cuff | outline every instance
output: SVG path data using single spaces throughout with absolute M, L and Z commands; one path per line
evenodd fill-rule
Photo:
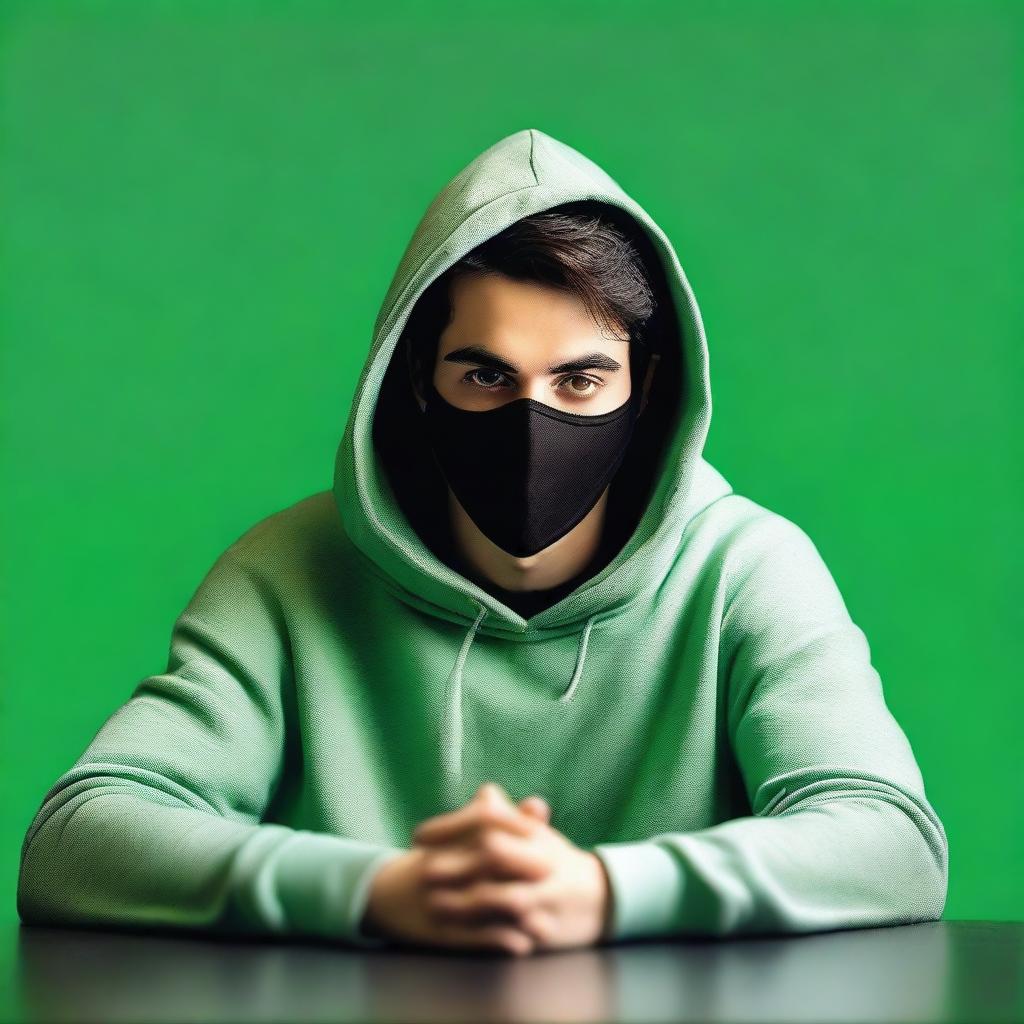
M 623 939 L 672 935 L 679 927 L 679 915 L 685 884 L 684 866 L 675 856 L 654 840 L 598 844 L 591 849 L 603 862 L 609 877 L 612 897 L 612 919 L 607 938 L 612 941 Z
M 354 945 L 375 948 L 387 945 L 386 938 L 366 935 L 360 928 L 376 870 L 384 863 L 408 852 L 402 848 L 347 839 L 329 834 L 302 830 L 283 846 L 274 862 L 272 889 L 287 931 L 339 939 Z

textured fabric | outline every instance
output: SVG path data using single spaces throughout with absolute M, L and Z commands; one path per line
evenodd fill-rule
M 937 919 L 945 906 L 948 844 L 906 736 L 887 708 L 868 646 L 812 540 L 794 523 L 740 495 L 702 456 L 711 410 L 707 349 L 698 307 L 673 247 L 657 225 L 605 172 L 571 148 L 532 128 L 510 135 L 479 155 L 440 192 L 417 227 L 384 300 L 336 458 L 334 485 L 258 522 L 220 555 L 175 623 L 166 671 L 143 680 L 45 796 L 23 843 L 17 907 L 24 921 L 163 925 L 326 936 L 361 945 L 386 944 L 359 931 L 369 887 L 380 864 L 407 848 L 416 823 L 466 801 L 483 780 L 499 780 L 516 800 L 535 792 L 550 801 L 553 826 L 604 860 L 613 888 L 612 938 L 812 931 Z M 553 604 L 527 619 L 437 556 L 404 514 L 373 447 L 372 416 L 400 331 L 417 296 L 453 261 L 518 218 L 568 201 L 595 199 L 632 217 L 651 242 L 668 284 L 676 326 L 676 371 L 680 406 L 666 420 L 658 473 L 634 530 L 606 565 Z
M 643 392 L 637 386 L 617 408 L 597 415 L 561 410 L 531 398 L 521 398 L 486 411 L 465 410 L 449 403 L 428 378 L 424 425 L 450 488 L 479 530 L 505 551 L 523 558 L 546 549 L 579 524 L 594 508 L 626 456 Z

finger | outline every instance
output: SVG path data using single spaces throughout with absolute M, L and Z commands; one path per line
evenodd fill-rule
M 482 880 L 463 888 L 440 887 L 432 889 L 425 896 L 426 906 L 431 913 L 441 920 L 463 922 L 480 920 L 490 914 L 506 915 L 511 922 L 517 923 L 538 907 L 539 899 L 537 888 L 533 883 L 501 882 Z
M 529 940 L 533 951 L 550 947 L 556 934 L 556 924 L 550 910 L 539 905 L 517 918 L 508 914 L 484 909 L 467 913 L 461 917 L 436 912 L 433 916 L 435 929 L 450 930 L 471 940 L 473 935 L 485 929 L 499 929 L 507 935 L 510 929 Z
M 445 922 L 438 925 L 437 934 L 441 945 L 462 949 L 480 949 L 521 956 L 531 954 L 536 947 L 536 942 L 530 934 L 510 924 L 504 923 L 494 923 L 475 926 Z
M 454 838 L 488 825 L 498 826 L 519 835 L 526 836 L 533 835 L 537 828 L 536 819 L 520 811 L 517 807 L 499 802 L 474 800 L 458 810 L 430 818 L 418 824 L 412 833 L 413 843 L 427 844 L 450 841 Z
M 518 809 L 506 790 L 498 783 L 489 781 L 481 784 L 474 795 L 474 801 L 485 806 L 490 806 L 502 809 L 512 814 Z
M 528 796 L 519 802 L 518 806 L 524 812 L 533 815 L 546 823 L 550 823 L 550 807 L 544 799 L 538 796 Z
M 488 781 L 481 784 L 475 794 L 475 799 L 487 801 L 503 802 L 509 806 L 514 806 L 511 798 L 505 789 L 498 782 Z
M 478 788 L 474 795 L 473 800 L 481 803 L 499 805 L 512 809 L 515 805 L 508 793 L 500 784 L 492 781 L 485 781 Z
M 549 823 L 551 815 L 550 807 L 544 798 L 535 794 L 525 797 L 516 804 L 501 786 L 495 783 L 485 783 L 477 790 L 476 799 L 480 801 L 503 804 L 509 811 L 516 809 L 528 816 L 537 818 L 545 823 Z
M 481 846 L 454 845 L 439 849 L 428 858 L 423 869 L 423 878 L 429 884 L 463 884 L 484 876 L 511 879 L 538 880 L 547 876 L 552 868 L 548 855 L 528 840 L 499 830 L 495 830 L 488 834 Z

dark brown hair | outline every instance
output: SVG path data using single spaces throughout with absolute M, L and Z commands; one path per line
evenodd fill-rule
M 647 336 L 657 305 L 647 267 L 630 235 L 637 236 L 607 205 L 580 201 L 566 204 L 520 219 L 499 233 L 485 240 L 436 278 L 420 296 L 406 324 L 404 336 L 411 344 L 411 355 L 417 375 L 433 371 L 440 336 L 451 317 L 451 284 L 458 278 L 476 274 L 499 273 L 517 280 L 537 281 L 578 295 L 601 329 L 610 330 L 616 338 L 625 330 L 629 341 L 644 346 L 641 355 L 649 355 L 655 338 Z M 635 368 L 641 363 L 637 351 L 631 348 L 631 362 Z M 634 375 L 635 387 L 643 383 Z

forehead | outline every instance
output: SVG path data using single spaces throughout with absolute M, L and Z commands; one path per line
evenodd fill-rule
M 532 350 L 544 355 L 553 348 L 587 344 L 619 348 L 629 338 L 626 333 L 615 334 L 596 321 L 581 297 L 569 291 L 540 282 L 519 280 L 495 274 L 473 275 L 457 278 L 451 286 L 451 319 L 441 336 L 441 353 L 469 343 L 486 343 L 491 347 L 511 346 L 525 356 Z

